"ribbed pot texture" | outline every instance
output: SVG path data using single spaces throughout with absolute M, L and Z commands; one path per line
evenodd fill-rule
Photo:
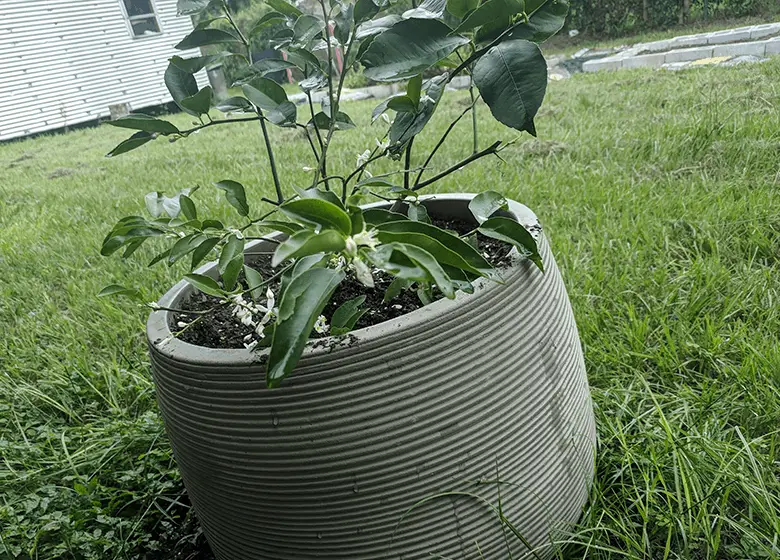
M 582 353 L 570 303 L 547 241 L 538 233 L 546 273 L 520 257 L 504 274 L 505 284 L 477 281 L 475 293 L 437 302 L 394 320 L 359 330 L 342 339 L 327 339 L 307 349 L 297 367 L 280 389 L 265 389 L 263 353 L 198 347 L 170 337 L 168 312 L 152 312 L 147 329 L 159 405 L 184 482 L 212 549 L 219 560 L 396 559 L 458 558 L 495 560 L 526 557 L 548 558 L 555 550 L 554 539 L 579 519 L 592 481 L 596 433 Z M 435 195 L 424 200 L 431 214 L 468 219 L 469 195 Z M 161 305 L 176 308 L 192 287 L 180 282 L 159 301 Z M 535 215 L 525 207 L 512 201 L 509 209 L 525 225 L 539 227 Z M 498 520 L 499 507 L 521 538 Z M 261 243 L 249 247 L 248 253 L 269 249 Z M 216 276 L 214 263 L 199 271 Z

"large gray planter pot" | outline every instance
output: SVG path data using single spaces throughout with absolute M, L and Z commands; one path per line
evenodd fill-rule
M 475 294 L 440 301 L 397 319 L 354 332 L 342 340 L 331 339 L 308 348 L 295 371 L 278 390 L 265 389 L 262 354 L 197 347 L 170 337 L 168 312 L 152 312 L 147 327 L 159 405 L 183 479 L 211 546 L 219 560 L 395 559 L 452 558 L 508 558 L 507 545 L 516 559 L 531 556 L 526 545 L 498 522 L 495 510 L 500 503 L 504 514 L 540 558 L 550 556 L 554 549 L 550 539 L 579 519 L 592 479 L 596 437 L 593 414 L 578 335 L 567 294 L 547 243 L 540 233 L 540 246 L 546 273 L 521 258 L 505 273 L 506 284 L 478 281 Z M 440 195 L 426 199 L 430 213 L 468 219 L 469 195 Z M 159 301 L 162 306 L 176 307 L 192 288 L 180 282 Z M 536 217 L 525 206 L 512 202 L 509 207 L 522 223 L 538 228 Z M 248 253 L 270 249 L 260 243 L 249 247 Z M 213 263 L 200 272 L 216 274 Z

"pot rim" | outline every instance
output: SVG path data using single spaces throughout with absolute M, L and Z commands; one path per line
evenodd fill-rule
M 158 310 L 150 313 L 147 323 L 146 333 L 149 344 L 158 354 L 181 363 L 212 367 L 258 364 L 265 361 L 270 349 L 266 347 L 259 350 L 248 350 L 244 348 L 213 348 L 194 345 L 174 337 L 169 327 L 172 311 Z M 300 359 L 332 353 L 335 347 L 347 347 L 356 343 L 372 341 L 395 332 L 401 327 L 414 327 L 463 305 L 464 301 L 476 297 L 476 292 L 485 293 L 501 288 L 501 284 L 482 278 L 473 281 L 475 293 L 470 295 L 459 291 L 454 299 L 443 298 L 399 317 L 352 331 L 345 336 L 317 339 L 317 345 L 307 344 Z M 542 229 L 535 214 L 525 205 L 507 198 L 509 210 L 521 224 L 531 229 L 533 235 L 538 238 Z M 180 301 L 195 289 L 187 280 L 181 280 L 168 290 L 157 302 L 160 306 L 175 308 Z M 421 201 L 432 200 L 469 201 L 477 195 L 470 193 L 443 193 L 420 196 Z M 200 267 L 194 272 L 214 276 L 217 263 L 213 261 Z M 245 254 L 250 254 L 265 242 L 261 240 L 256 240 L 246 245 Z M 509 269 L 513 269 L 529 261 L 514 259 Z M 380 201 L 365 207 L 380 207 L 387 204 Z M 517 255 L 517 249 L 513 248 L 510 254 Z

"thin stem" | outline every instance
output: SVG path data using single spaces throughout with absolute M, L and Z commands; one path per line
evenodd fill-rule
M 414 139 L 413 136 L 409 141 L 406 148 L 405 153 L 404 176 L 404 189 L 409 189 L 409 185 L 411 162 L 411 156 Z
M 278 204 L 281 204 L 284 199 L 278 174 L 275 161 L 274 153 L 270 142 L 270 138 L 268 132 L 265 122 L 265 117 L 260 122 L 263 135 L 265 142 L 268 157 L 277 197 Z M 262 116 L 262 111 L 258 108 L 258 112 Z
M 362 173 L 369 164 L 383 157 L 387 154 L 388 150 L 386 149 L 382 150 L 381 153 L 376 153 L 379 148 L 374 148 L 374 149 L 366 162 L 364 163 L 347 176 L 346 183 L 348 183 L 356 176 Z
M 319 0 L 323 18 L 325 23 L 325 27 L 323 31 L 327 49 L 328 64 L 327 73 L 328 95 L 329 103 L 331 107 L 331 113 L 330 124 L 327 139 L 324 141 L 318 167 L 315 173 L 313 185 L 319 184 L 320 171 L 323 176 L 327 176 L 327 168 L 326 164 L 327 150 L 335 121 L 335 116 L 338 110 L 338 101 L 334 99 L 333 82 L 332 78 L 333 56 L 331 41 L 330 24 L 330 19 L 325 4 L 324 0 Z
M 179 131 L 182 136 L 186 136 L 192 133 L 211 126 L 240 122 L 247 122 L 251 121 L 260 120 L 265 117 L 259 116 L 251 117 L 240 118 L 221 120 L 213 120 L 200 126 L 194 127 L 190 129 Z
M 304 130 L 308 141 L 313 153 L 315 160 L 319 161 L 319 155 L 310 133 L 309 128 L 305 125 L 300 124 L 296 124 L 296 126 Z
M 498 141 L 487 148 L 479 152 L 473 154 L 442 172 L 431 178 L 415 185 L 411 190 L 419 190 L 437 181 L 471 163 L 485 156 L 497 153 L 498 149 L 503 142 Z
M 470 75 L 469 95 L 471 99 L 473 140 L 473 153 L 476 153 L 478 150 L 478 134 L 477 121 L 476 98 L 474 93 L 474 89 L 473 80 Z
M 240 29 L 236 24 L 232 17 L 229 7 L 226 1 L 222 2 L 224 12 L 229 22 L 238 34 L 240 39 L 247 49 L 249 55 L 250 65 L 251 63 L 251 50 L 249 42 Z
M 466 107 L 461 113 L 448 127 L 442 135 L 437 143 L 422 166 L 415 180 L 415 186 L 419 185 L 423 173 L 449 134 L 457 124 L 465 115 L 468 112 L 474 108 L 474 105 L 479 97 L 478 95 L 477 97 L 470 106 Z

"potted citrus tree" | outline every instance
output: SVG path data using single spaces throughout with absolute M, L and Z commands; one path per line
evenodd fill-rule
M 486 188 L 477 194 L 423 195 L 423 189 L 506 147 L 501 140 L 480 148 L 473 118 L 474 150 L 466 159 L 433 171 L 432 163 L 458 121 L 471 113 L 481 97 L 495 118 L 509 127 L 535 134 L 534 119 L 545 94 L 548 70 L 538 44 L 561 28 L 567 9 L 565 0 L 429 0 L 404 12 L 378 0 L 318 1 L 312 14 L 282 0 L 268 0 L 269 10 L 251 30 L 239 29 L 225 1 L 179 0 L 182 15 L 200 14 L 201 23 L 177 47 L 210 47 L 215 54 L 171 60 L 164 79 L 176 104 L 199 121 L 188 130 L 143 114 L 132 114 L 111 124 L 137 131 L 108 154 L 114 157 L 160 138 L 181 139 L 209 127 L 256 120 L 273 177 L 273 197 L 251 202 L 240 182 L 222 178 L 214 183 L 235 210 L 236 224 L 225 224 L 202 214 L 193 190 L 145 195 L 146 215 L 120 219 L 104 239 L 101 254 L 129 256 L 145 243 L 159 243 L 160 251 L 151 264 L 187 260 L 192 271 L 151 306 L 147 335 L 160 408 L 188 493 L 218 559 L 390 558 L 551 556 L 556 533 L 578 520 L 592 479 L 595 429 L 581 349 L 569 300 L 539 222 L 528 208 Z M 386 134 L 347 171 L 333 170 L 328 157 L 355 125 L 341 99 L 346 74 L 359 64 L 373 81 L 403 82 L 402 92 L 379 103 L 372 115 L 386 124 Z M 311 147 L 311 182 L 291 185 L 279 176 L 270 127 L 299 128 Z M 414 147 L 456 76 L 470 77 L 470 102 L 427 154 L 414 154 Z M 209 87 L 199 88 L 193 74 L 227 56 L 245 67 L 238 95 L 217 100 Z M 267 73 L 294 68 L 305 100 L 299 108 Z M 251 34 L 270 29 L 279 58 L 252 60 Z M 397 162 L 398 171 L 372 176 L 372 163 L 389 158 Z M 133 289 L 111 284 L 101 294 L 136 295 Z

